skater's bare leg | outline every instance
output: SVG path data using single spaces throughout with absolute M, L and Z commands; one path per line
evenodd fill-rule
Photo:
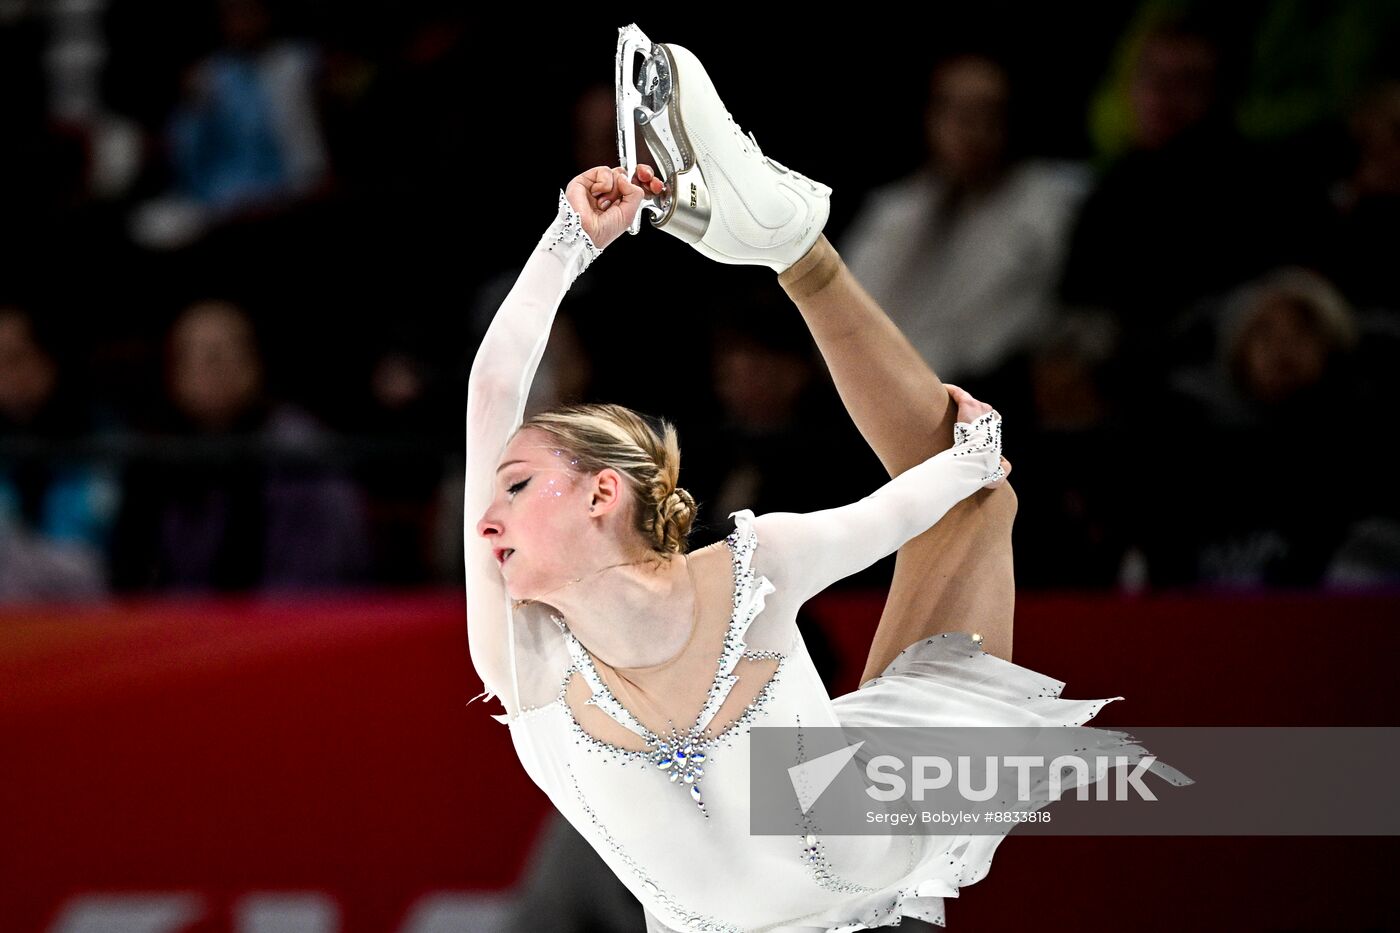
M 888 316 L 857 281 L 823 233 L 804 257 L 779 276 L 779 281 L 799 309 L 830 370 L 833 381 L 852 419 L 890 475 L 896 476 L 951 445 L 956 412 L 945 386 Z
M 956 409 L 943 383 L 852 274 L 823 234 L 810 251 L 778 279 L 805 319 L 849 414 L 892 477 L 951 446 Z M 893 580 L 861 682 L 878 675 L 903 648 L 931 635 L 952 631 L 978 632 L 986 652 L 1011 660 L 1014 605 L 1014 578 L 1010 534 L 1018 502 L 1008 480 L 994 488 L 980 490 L 953 508 L 935 527 L 905 544 L 898 552 Z
M 1011 661 L 1015 591 L 1011 530 L 1017 506 L 1015 492 L 1004 482 L 1000 487 L 980 490 L 956 506 L 935 526 L 903 546 L 897 554 L 894 574 L 882 616 L 874 636 L 861 683 L 879 675 L 900 651 L 917 641 L 942 632 L 960 631 L 981 634 L 984 651 Z

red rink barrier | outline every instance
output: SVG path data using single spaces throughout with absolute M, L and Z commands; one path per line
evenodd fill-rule
M 302 930 L 333 933 L 440 933 L 453 905 L 510 890 L 549 807 L 515 761 L 507 730 L 487 716 L 500 705 L 465 704 L 480 688 L 467 655 L 461 592 L 295 598 L 136 601 L 104 606 L 0 609 L 0 932 L 67 933 L 101 929 L 102 908 L 147 908 L 164 929 L 186 931 Z M 1400 596 L 1294 594 L 1133 598 L 1081 595 L 1020 595 L 1014 660 L 1068 682 L 1066 697 L 1126 696 L 1094 719 L 1094 725 L 1400 725 L 1393 683 L 1400 647 Z M 998 848 L 990 875 L 948 903 L 948 928 L 967 932 L 1005 929 L 1384 929 L 1398 919 L 1386 891 L 1400 847 L 1396 838 L 1015 838 Z M 841 652 L 843 689 L 853 689 L 882 601 L 874 594 L 835 594 L 810 603 L 812 614 Z M 259 924 L 267 916 L 305 920 L 297 926 Z

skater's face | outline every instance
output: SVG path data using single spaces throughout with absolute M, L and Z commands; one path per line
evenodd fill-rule
M 477 532 L 488 541 L 512 599 L 539 599 L 592 569 L 590 535 L 598 533 L 597 523 L 618 508 L 622 491 L 620 477 L 611 469 L 594 476 L 576 471 L 576 459 L 548 433 L 531 427 L 518 432 L 505 449 L 497 469 L 493 501 L 478 523 Z

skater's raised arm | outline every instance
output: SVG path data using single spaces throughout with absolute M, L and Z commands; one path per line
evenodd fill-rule
M 899 549 L 906 542 L 930 528 L 962 500 L 982 488 L 1003 482 L 1008 464 L 1001 457 L 1001 415 L 983 403 L 975 403 L 986 411 L 969 421 L 958 420 L 954 427 L 954 445 L 895 477 L 871 495 L 849 505 L 808 513 L 776 512 L 756 516 L 755 524 L 765 571 L 779 589 L 804 601 L 838 580 L 859 571 Z
M 576 176 L 560 196 L 556 218 L 537 244 L 517 280 L 493 318 L 474 359 L 468 383 L 464 525 L 469 649 L 474 666 L 488 692 L 499 697 L 511 716 L 518 711 L 508 633 L 508 596 L 490 544 L 476 533 L 476 524 L 491 503 L 499 457 L 521 422 L 531 383 L 541 361 L 558 306 L 574 280 L 610 242 L 626 230 L 641 204 L 643 191 L 619 170 L 600 166 Z M 638 166 L 637 180 L 655 192 L 662 186 L 648 166 Z

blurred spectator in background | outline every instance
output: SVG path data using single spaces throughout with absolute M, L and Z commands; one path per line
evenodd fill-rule
M 1155 473 L 1167 479 L 1134 501 L 1145 511 L 1138 523 L 1145 533 L 1144 548 L 1153 585 L 1316 586 L 1325 582 L 1343 544 L 1365 523 L 1395 517 L 1395 495 L 1386 482 L 1376 482 L 1370 434 L 1388 418 L 1391 374 L 1374 370 L 1358 352 L 1360 332 L 1354 312 L 1335 286 L 1314 272 L 1282 268 L 1231 294 L 1217 322 L 1217 355 L 1212 368 L 1183 371 L 1174 377 L 1172 402 L 1157 419 L 1142 423 L 1137 456 L 1154 458 Z M 1392 550 L 1387 558 L 1392 579 L 1400 579 L 1400 553 Z M 1353 579 L 1362 574 L 1353 556 L 1349 561 Z
M 56 540 L 42 514 L 76 462 L 61 447 L 90 433 L 75 397 L 136 413 L 159 389 L 147 375 L 167 321 L 149 311 L 231 288 L 263 313 L 268 355 L 203 385 L 178 386 L 172 341 L 169 417 L 151 426 L 176 437 L 161 464 L 137 458 L 122 514 L 129 547 L 112 556 L 122 585 L 273 586 L 279 572 L 299 579 L 366 579 L 347 568 L 368 561 L 368 581 L 401 584 L 462 579 L 461 473 L 458 464 L 466 364 L 522 260 L 513 237 L 464 239 L 463 212 L 479 209 L 481 179 L 501 174 L 481 129 L 519 126 L 521 99 L 543 124 L 574 128 L 571 146 L 507 146 L 520 177 L 566 177 L 579 167 L 616 161 L 614 90 L 606 73 L 562 75 L 551 65 L 503 73 L 505 58 L 481 52 L 483 19 L 450 0 L 416 0 L 410 5 L 286 3 L 281 0 L 0 2 L 0 255 L 8 257 L 6 294 L 43 294 L 46 310 L 7 323 L 12 389 L 44 384 L 45 361 L 82 352 L 83 385 L 72 386 L 75 367 L 54 364 L 54 396 L 39 416 L 10 394 L 4 422 L 7 542 Z M 1370 515 L 1321 536 L 1339 538 L 1332 561 L 1311 557 L 1306 572 L 1258 555 L 1275 548 L 1259 535 L 1250 496 L 1217 496 L 1209 524 L 1247 529 L 1234 535 L 1163 524 L 1167 502 L 1202 508 L 1193 466 L 1171 460 L 1203 423 L 1223 433 L 1220 445 L 1321 417 L 1310 411 L 1331 391 L 1375 411 L 1395 401 L 1385 381 L 1400 346 L 1400 4 L 1208 4 L 1200 0 L 1146 0 L 1045 35 L 1008 30 L 997 13 L 954 18 L 946 32 L 966 51 L 935 61 L 925 80 L 898 81 L 877 113 L 923 112 L 904 143 L 897 132 L 882 140 L 880 159 L 921 168 L 868 195 L 847 227 L 830 230 L 846 260 L 944 378 L 981 387 L 1024 428 L 1013 457 L 1022 476 L 1018 583 L 1030 587 L 1186 584 L 1214 580 L 1380 579 L 1375 568 L 1395 553 L 1388 487 L 1367 493 Z M 700 497 L 697 546 L 728 531 L 727 512 L 843 504 L 886 478 L 849 423 L 803 333 L 757 270 L 726 270 L 722 282 L 704 258 L 644 233 L 627 244 L 627 261 L 596 264 L 570 288 L 529 406 L 603 398 L 667 415 L 683 427 L 684 483 Z M 267 399 L 261 366 L 278 371 L 277 394 L 358 435 L 354 474 L 279 461 L 267 468 L 230 452 L 259 450 L 279 436 L 313 448 L 321 433 L 305 412 Z M 1240 286 L 1274 268 L 1306 265 L 1327 277 L 1354 310 L 1351 349 L 1317 288 L 1311 299 L 1245 302 Z M 314 536 L 274 491 L 296 487 L 310 524 L 369 522 L 368 544 L 292 547 L 270 540 Z M 1101 171 L 1027 158 L 1028 152 L 1089 155 L 1071 118 L 1106 64 L 1101 91 L 1090 104 Z M 554 192 L 532 194 L 496 219 L 524 238 L 553 209 Z M 1169 488 L 1144 491 L 1141 473 L 1103 475 L 1092 464 L 1123 459 L 1147 463 Z M 639 352 L 668 368 L 667 395 L 628 376 Z M 236 314 L 211 329 L 236 350 L 246 340 Z M 778 449 L 818 466 L 797 472 L 774 466 Z M 668 314 L 659 316 L 647 290 L 666 280 Z M 698 320 L 712 354 L 681 341 Z M 471 94 L 514 73 L 512 94 Z M 858 79 L 857 66 L 830 72 L 832 85 Z M 868 168 L 848 178 L 848 193 L 869 182 Z M 349 475 L 368 493 L 363 519 Z M 1006 62 L 1043 63 L 1023 78 Z M 714 296 L 748 316 L 716 314 Z M 923 80 L 927 59 L 899 66 Z M 357 501 L 339 512 L 327 504 L 346 494 Z M 270 556 L 270 547 L 295 551 L 295 560 Z
M 1051 303 L 1060 272 L 1066 232 L 1088 185 L 1087 173 L 1076 166 L 1018 159 L 1012 144 L 1013 87 L 1005 67 L 983 54 L 959 54 L 941 61 L 932 71 L 925 115 L 928 162 L 916 173 L 872 192 L 844 238 L 842 252 L 850 268 L 943 379 L 957 383 L 989 374 L 1042 331 L 1052 316 Z
M 1074 230 L 1060 293 L 1067 305 L 1108 309 L 1119 323 L 1128 370 L 1137 374 L 1129 404 L 1158 385 L 1174 354 L 1188 352 L 1170 344 L 1182 309 L 1199 299 L 1219 293 L 1281 261 L 1293 261 L 1307 238 L 1296 229 L 1302 215 L 1287 187 L 1274 177 L 1273 162 L 1241 141 L 1233 126 L 1231 111 L 1235 75 L 1225 37 L 1214 21 L 1199 14 L 1149 19 L 1144 31 L 1125 40 L 1137 53 L 1132 57 L 1126 92 L 1132 118 L 1128 151 L 1109 165 L 1086 202 Z
M 455 388 L 408 339 L 392 339 L 385 333 L 385 345 L 369 373 L 367 405 L 356 420 L 363 439 L 374 443 L 355 469 L 355 478 L 366 495 L 374 583 L 410 586 L 431 581 L 435 567 L 438 499 L 444 490 L 444 449 L 450 449 L 462 420 Z M 461 541 L 461 514 L 456 515 L 457 539 Z
M 0 305 L 0 446 L 0 495 L 0 600 L 61 599 L 99 595 L 106 591 L 106 549 L 120 494 L 114 469 L 53 448 L 89 437 L 101 427 L 82 392 L 75 391 L 59 361 L 55 340 L 36 326 L 36 320 L 23 308 Z
M 1032 589 L 1058 587 L 1139 589 L 1142 575 L 1130 554 L 1130 528 L 1124 504 L 1145 493 L 1133 468 L 1099 469 L 1100 464 L 1125 462 L 1123 429 L 1142 414 L 1120 404 L 1119 332 L 1115 321 L 1107 314 L 1081 309 L 1064 313 L 1054 330 L 1021 355 L 998 386 L 999 410 L 1033 427 L 1011 452 L 1022 482 L 1018 489 L 1020 508 L 1013 532 L 1018 586 Z
M 833 406 L 825 374 L 803 321 L 786 296 L 769 288 L 742 292 L 711 314 L 710 376 L 709 394 L 715 399 L 710 418 L 681 424 L 683 483 L 695 497 L 700 509 L 691 546 L 699 548 L 728 535 L 733 528 L 730 512 L 751 507 L 758 514 L 770 511 L 811 511 L 853 501 L 857 483 L 842 469 L 865 444 L 838 403 Z M 860 475 L 873 489 L 880 481 L 863 470 Z
M 262 0 L 220 0 L 218 7 L 223 47 L 198 63 L 186 74 L 180 100 L 168 125 L 168 149 L 176 187 L 165 197 L 146 204 L 132 216 L 132 235 L 145 246 L 170 248 L 182 246 L 198 237 L 208 226 L 243 215 L 275 212 L 312 193 L 327 177 L 328 165 L 316 107 L 318 54 L 312 45 L 276 37 L 271 10 Z
M 1349 173 L 1335 184 L 1330 192 L 1335 221 L 1326 242 L 1325 267 L 1346 293 L 1359 307 L 1387 309 L 1395 320 L 1400 321 L 1400 277 L 1396 271 L 1396 260 L 1400 255 L 1400 81 L 1392 80 L 1377 84 L 1362 97 L 1349 118 L 1349 131 L 1354 153 Z
M 1391 0 L 1336 0 L 1323 4 L 1294 0 L 1278 1 L 1243 9 L 1249 28 L 1241 38 L 1250 45 L 1250 59 L 1239 112 L 1240 129 L 1250 138 L 1285 141 L 1290 148 L 1310 148 L 1314 141 L 1331 136 L 1337 119 L 1345 117 L 1363 91 L 1381 77 L 1393 74 L 1400 51 L 1400 5 Z
M 1231 294 L 1217 323 L 1217 365 L 1207 372 L 1187 371 L 1174 378 L 1173 387 L 1197 406 L 1189 420 L 1201 419 L 1214 426 L 1236 428 L 1320 421 L 1341 407 L 1354 409 L 1362 403 L 1360 375 L 1350 363 L 1359 337 L 1356 315 L 1333 284 L 1306 269 L 1281 269 Z
M 369 546 L 360 493 L 349 480 L 327 465 L 317 443 L 324 435 L 315 420 L 295 406 L 267 397 L 263 369 L 250 318 L 238 307 L 225 302 L 207 301 L 191 305 L 175 322 L 167 339 L 169 408 L 165 416 L 165 429 L 185 442 L 173 450 L 194 450 L 196 457 L 134 464 L 125 480 L 125 498 L 113 554 L 115 582 L 120 586 L 231 590 L 318 587 L 358 582 L 367 575 Z

